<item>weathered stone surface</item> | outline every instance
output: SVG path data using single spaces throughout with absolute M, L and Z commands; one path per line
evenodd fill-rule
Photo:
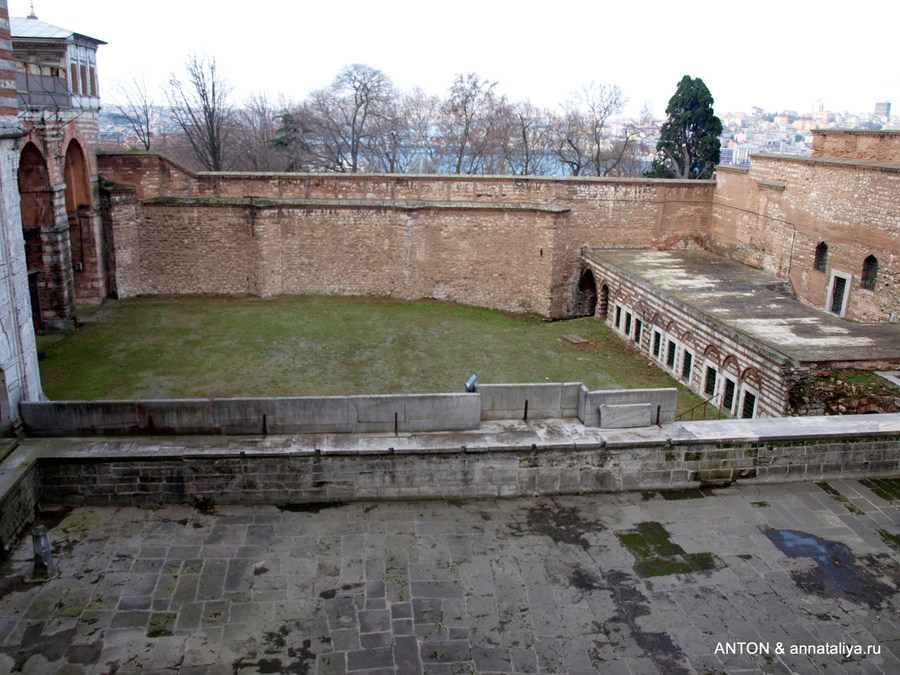
M 896 636 L 900 531 L 895 518 L 900 482 L 839 480 L 821 484 L 764 485 L 685 491 L 479 501 L 373 502 L 291 509 L 226 505 L 213 510 L 177 506 L 150 510 L 81 508 L 59 516 L 50 531 L 59 553 L 59 577 L 42 584 L 22 583 L 32 567 L 29 540 L 0 568 L 0 667 L 6 672 L 77 672 L 88 675 L 127 671 L 360 673 L 539 672 L 579 675 L 591 673 L 770 671 L 775 661 L 793 672 L 894 673 L 900 665 Z M 791 654 L 791 647 L 821 648 L 842 643 L 863 648 L 861 654 Z

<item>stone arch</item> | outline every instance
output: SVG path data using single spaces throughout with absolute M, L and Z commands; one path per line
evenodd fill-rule
M 828 248 L 827 244 L 824 242 L 820 242 L 815 249 L 814 264 L 814 268 L 818 271 L 825 272 L 827 268 Z
M 653 315 L 650 320 L 650 324 L 651 324 L 660 328 L 664 328 L 665 322 L 665 318 L 661 313 L 657 311 Z
M 685 330 L 681 338 L 681 342 L 687 346 L 693 347 L 695 340 L 693 333 L 689 330 Z
M 598 296 L 597 315 L 601 317 L 607 317 L 609 308 L 609 298 L 610 294 L 608 285 L 604 282 L 601 287 Z
M 677 338 L 679 337 L 680 333 L 677 326 L 675 320 L 670 320 L 665 327 L 665 332 Z
M 741 375 L 741 381 L 750 383 L 758 388 L 761 386 L 761 376 L 758 370 L 753 367 L 747 367 Z
M 740 376 L 741 370 L 737 358 L 733 355 L 728 355 L 723 361 L 721 366 L 723 370 L 728 370 L 736 376 Z
M 578 317 L 593 316 L 596 311 L 598 296 L 596 282 L 593 272 L 590 266 L 586 266 L 582 269 L 576 289 L 571 315 L 574 318 Z
M 82 147 L 77 139 L 72 139 L 69 143 L 66 151 L 64 170 L 66 211 L 69 228 L 72 270 L 76 300 L 80 302 L 90 301 L 96 292 L 96 280 L 100 277 L 99 260 L 93 204 L 88 166 Z
M 866 289 L 871 290 L 875 288 L 879 266 L 877 258 L 873 255 L 869 255 L 864 261 L 862 270 L 861 281 L 861 286 Z
M 721 364 L 721 357 L 718 348 L 714 345 L 708 345 L 704 351 L 703 356 L 704 358 L 717 365 Z
M 44 231 L 54 229 L 54 211 L 51 196 L 50 180 L 47 165 L 42 154 L 35 144 L 29 143 L 22 149 L 18 171 L 18 183 L 23 232 L 25 243 L 27 273 L 32 313 L 35 330 L 41 330 L 45 316 L 53 318 L 53 299 L 49 292 L 52 277 L 44 259 Z

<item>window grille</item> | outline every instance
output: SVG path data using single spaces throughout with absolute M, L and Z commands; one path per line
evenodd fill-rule
M 828 246 L 823 242 L 816 247 L 814 264 L 816 271 L 825 272 L 827 267 Z
M 863 288 L 870 290 L 874 289 L 876 282 L 878 267 L 878 262 L 876 258 L 870 255 L 865 260 L 863 265 L 862 278 L 861 284 Z

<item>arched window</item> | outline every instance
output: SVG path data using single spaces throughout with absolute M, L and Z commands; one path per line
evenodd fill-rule
M 864 261 L 862 273 L 862 280 L 861 284 L 863 288 L 871 290 L 875 287 L 878 269 L 878 261 L 874 256 L 870 255 Z
M 817 271 L 825 272 L 827 266 L 828 246 L 823 242 L 816 246 L 814 266 Z

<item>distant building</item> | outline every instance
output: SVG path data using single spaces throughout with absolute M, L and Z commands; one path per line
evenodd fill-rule
M 891 109 L 891 102 L 877 102 L 875 105 L 875 109 L 874 113 L 876 116 L 889 117 Z

